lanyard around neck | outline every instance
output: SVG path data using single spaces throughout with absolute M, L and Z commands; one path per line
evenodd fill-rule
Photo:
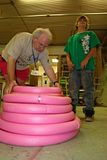
M 35 69 L 37 70 L 37 66 L 35 62 L 36 61 L 37 62 L 39 57 L 39 53 L 37 56 L 38 57 L 35 57 L 33 49 L 33 48 L 32 46 L 32 51 L 33 55 L 32 53 L 33 56 L 34 68 Z

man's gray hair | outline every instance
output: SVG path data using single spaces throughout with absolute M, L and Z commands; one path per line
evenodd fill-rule
M 50 28 L 38 28 L 34 30 L 32 34 L 34 38 L 40 38 L 38 37 L 42 34 L 46 34 L 47 35 L 50 42 L 52 41 L 52 34 L 50 30 L 48 29 Z

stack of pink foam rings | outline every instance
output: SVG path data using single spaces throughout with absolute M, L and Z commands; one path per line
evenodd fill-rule
M 72 111 L 71 100 L 69 97 L 63 96 L 62 97 L 60 88 L 56 87 L 40 87 L 20 86 L 15 86 L 13 92 L 14 93 L 4 95 L 3 98 L 3 112 L 1 113 L 0 120 L 0 142 L 13 145 L 22 146 L 44 146 L 61 143 L 69 140 L 78 134 L 80 129 L 80 121 L 78 117 L 76 117 Z

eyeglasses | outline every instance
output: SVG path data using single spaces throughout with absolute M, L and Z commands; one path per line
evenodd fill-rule
M 41 42 L 38 40 L 38 44 L 41 45 L 39 46 L 43 48 L 48 47 L 48 44 L 45 44 Z

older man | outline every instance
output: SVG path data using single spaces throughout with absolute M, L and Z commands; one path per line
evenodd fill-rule
M 12 89 L 15 85 L 24 85 L 30 73 L 29 66 L 29 65 L 38 62 L 36 61 L 40 61 L 46 73 L 55 86 L 59 86 L 58 82 L 57 80 L 53 69 L 49 62 L 48 52 L 46 48 L 50 43 L 52 39 L 52 35 L 49 29 L 37 28 L 32 34 L 25 32 L 19 33 L 17 34 L 11 39 L 2 52 L 0 59 L 0 68 L 2 73 L 6 80 L 6 84 L 5 93 L 11 93 Z

